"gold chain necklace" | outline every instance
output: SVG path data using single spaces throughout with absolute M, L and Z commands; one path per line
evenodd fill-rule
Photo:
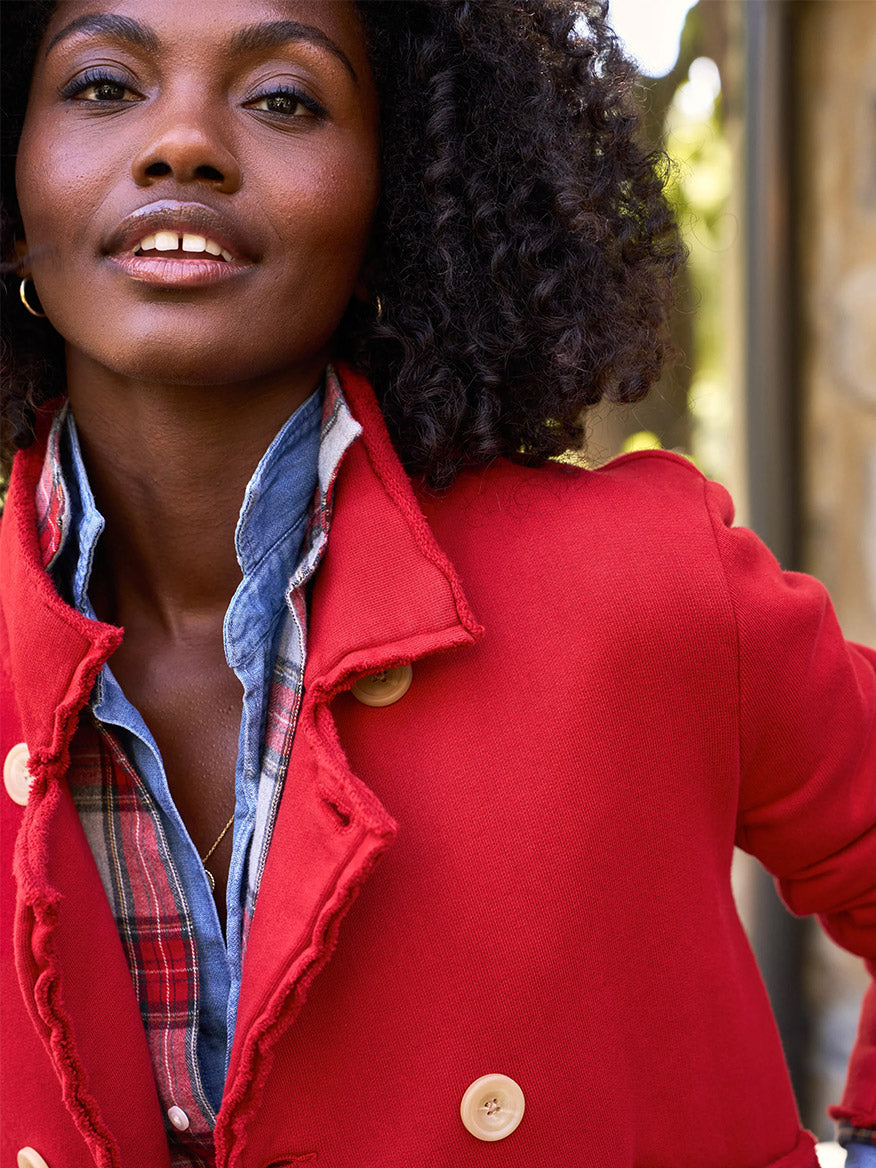
M 204 856 L 200 857 L 203 866 L 207 877 L 211 892 L 215 892 L 215 879 L 213 875 L 206 866 L 207 862 L 221 842 L 232 825 L 234 821 L 234 813 L 228 821 L 213 844 Z

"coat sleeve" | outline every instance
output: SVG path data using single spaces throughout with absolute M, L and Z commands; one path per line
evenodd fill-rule
M 865 958 L 872 976 L 876 973 L 876 652 L 844 639 L 825 588 L 810 576 L 782 571 L 773 556 L 751 531 L 732 527 L 732 505 L 724 488 L 712 483 L 706 488 L 718 547 L 726 575 L 738 638 L 740 787 L 737 844 L 757 857 L 776 878 L 782 898 L 795 915 L 818 914 L 824 929 L 843 947 Z M 876 991 L 871 983 L 865 1002 L 843 1102 L 833 1116 L 850 1127 L 876 1128 Z

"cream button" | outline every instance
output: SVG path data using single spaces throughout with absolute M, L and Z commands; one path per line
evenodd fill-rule
M 30 790 L 31 777 L 27 768 L 29 752 L 26 742 L 17 744 L 10 749 L 4 762 L 3 773 L 4 784 L 7 792 L 12 800 L 17 804 L 23 806 L 27 804 Z
M 184 1110 L 175 1105 L 169 1108 L 167 1112 L 168 1118 L 173 1127 L 179 1131 L 186 1131 L 190 1126 L 190 1121 L 188 1116 Z
M 24 1147 L 17 1153 L 17 1168 L 49 1168 L 45 1159 L 31 1147 Z
M 520 1086 L 510 1077 L 500 1074 L 487 1074 L 478 1079 L 469 1086 L 462 1098 L 460 1112 L 463 1124 L 472 1135 L 483 1141 L 495 1141 L 503 1139 L 512 1133 L 520 1123 L 524 1112 L 525 1100 Z
M 378 707 L 386 706 L 399 700 L 409 689 L 412 679 L 412 667 L 407 664 L 359 679 L 352 687 L 353 696 L 367 706 Z

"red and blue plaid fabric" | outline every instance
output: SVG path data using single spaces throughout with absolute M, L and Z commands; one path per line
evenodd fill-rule
M 103 882 L 126 955 L 148 1042 L 174 1167 L 212 1168 L 215 1161 L 212 1136 L 215 1116 L 204 1091 L 198 1066 L 199 972 L 194 926 L 187 896 L 169 848 L 156 802 L 110 730 L 84 717 L 71 746 L 70 789 Z M 247 880 L 243 940 L 245 946 L 284 781 L 302 695 L 307 630 L 306 589 L 324 553 L 329 528 L 334 484 L 343 454 L 361 431 L 346 407 L 336 375 L 330 367 L 326 376 L 318 465 L 318 480 L 301 559 L 286 594 L 287 610 L 270 687 L 255 823 Z M 43 563 L 48 567 L 62 549 L 69 504 L 61 473 L 60 446 L 63 418 L 54 423 L 36 496 Z M 181 1108 L 190 1124 L 184 1132 L 176 1130 L 167 1115 L 170 1108 Z
M 876 1147 L 876 1130 L 868 1128 L 857 1127 L 845 1122 L 841 1122 L 837 1125 L 838 1141 L 842 1146 L 846 1147 L 851 1143 L 858 1143 Z
M 199 974 L 193 921 L 153 798 L 110 731 L 83 718 L 71 745 L 70 789 L 105 888 L 125 952 L 147 1038 L 164 1116 L 171 1107 L 181 1108 L 190 1123 L 187 1131 L 177 1132 L 166 1117 L 172 1165 L 212 1168 L 214 1160 L 212 1131 L 216 1120 L 201 1083 L 197 1054 Z

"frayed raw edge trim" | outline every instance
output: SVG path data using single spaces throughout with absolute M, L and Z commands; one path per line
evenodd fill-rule
M 828 1116 L 835 1121 L 844 1123 L 856 1128 L 871 1129 L 876 1128 L 876 1113 L 863 1111 L 836 1105 L 828 1108 Z
M 311 947 L 313 954 L 303 971 L 286 993 L 281 996 L 272 1009 L 264 1014 L 258 1028 L 254 1028 L 247 1040 L 248 1048 L 243 1056 L 235 1078 L 242 1085 L 227 1098 L 228 1111 L 241 1111 L 245 1098 L 258 1099 L 273 1065 L 276 1047 L 283 1033 L 294 1021 L 304 1004 L 311 984 L 330 959 L 335 949 L 341 924 L 359 892 L 362 885 L 378 863 L 391 840 L 385 840 L 382 847 L 378 846 L 358 869 L 354 877 L 338 887 L 335 897 L 324 909 L 322 922 L 317 925 L 317 934 Z M 248 1114 L 239 1114 L 230 1124 L 217 1128 L 216 1148 L 217 1158 L 226 1157 L 227 1168 L 240 1163 L 240 1155 L 245 1145 Z M 257 1074 L 255 1069 L 261 1055 Z
M 440 630 L 440 632 L 451 632 L 443 644 L 422 646 L 422 642 L 427 639 L 419 635 L 403 638 L 396 649 L 389 653 L 379 648 L 373 650 L 374 656 L 369 660 L 365 655 L 355 665 L 344 668 L 341 672 L 333 673 L 337 665 L 327 672 L 332 676 L 330 682 L 311 681 L 312 692 L 318 701 L 324 702 L 351 687 L 351 680 L 372 673 L 414 663 L 427 657 L 435 657 L 475 645 L 484 630 L 475 635 L 457 626 L 452 630 Z M 414 651 L 410 651 L 411 641 L 420 642 Z
M 120 1156 L 117 1142 L 101 1120 L 96 1102 L 87 1089 L 87 1073 L 77 1055 L 71 1019 L 61 1004 L 60 963 L 51 937 L 58 923 L 58 907 L 63 896 L 44 879 L 40 885 L 35 875 L 33 859 L 43 860 L 49 833 L 44 824 L 60 800 L 60 786 L 51 780 L 59 777 L 57 763 L 53 767 L 41 761 L 35 768 L 34 782 L 36 798 L 29 801 L 16 845 L 13 865 L 20 895 L 33 917 L 29 938 L 20 938 L 20 945 L 27 939 L 33 960 L 38 969 L 33 988 L 33 1004 L 37 1014 L 48 1031 L 47 1046 L 61 1085 L 64 1104 L 100 1168 L 120 1168 Z M 23 993 L 28 994 L 27 985 L 22 985 Z
M 392 842 L 397 834 L 398 826 L 374 793 L 351 772 L 337 733 L 336 723 L 327 704 L 321 704 L 302 711 L 299 723 L 299 728 L 319 761 L 320 768 L 329 772 L 337 784 L 340 791 L 359 815 L 367 820 L 367 826 L 373 833 L 386 839 L 386 847 Z
M 87 1073 L 77 1057 L 69 1017 L 60 1005 L 60 989 L 57 972 L 57 959 L 52 949 L 44 942 L 46 965 L 38 977 L 33 994 L 40 1014 L 50 1031 L 50 1047 L 56 1067 L 64 1070 L 61 1080 L 63 1101 L 100 1168 L 120 1168 L 120 1154 L 116 1140 L 101 1120 L 96 1102 L 87 1090 Z
M 450 561 L 438 545 L 414 493 L 410 480 L 397 459 L 387 432 L 385 420 L 367 379 L 343 363 L 339 363 L 337 369 L 343 393 L 356 405 L 351 411 L 356 420 L 363 424 L 362 442 L 371 466 L 414 533 L 417 544 L 424 555 L 445 576 L 451 589 L 459 618 L 466 629 L 476 638 L 483 635 L 483 629 L 472 612 L 458 576 Z M 375 433 L 381 437 L 378 443 L 373 440 Z M 356 412 L 361 412 L 362 418 L 356 418 Z
M 124 636 L 123 629 L 104 625 L 102 631 L 93 639 L 91 649 L 77 671 L 79 675 L 77 687 L 58 708 L 56 713 L 51 760 L 55 763 L 60 763 L 64 774 L 69 766 L 70 744 L 77 728 L 82 710 L 88 701 L 103 665 L 121 644 Z

